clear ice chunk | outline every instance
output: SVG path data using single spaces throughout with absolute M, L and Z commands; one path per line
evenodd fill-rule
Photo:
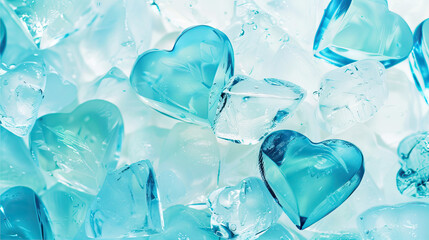
M 258 178 L 252 177 L 243 180 L 235 186 L 227 187 L 218 189 L 210 194 L 208 198 L 208 205 L 212 213 L 211 220 L 211 228 L 217 235 L 223 238 L 242 240 L 256 239 L 257 235 L 265 231 L 278 220 L 281 214 L 281 209 L 275 201 L 268 190 L 263 181 Z
M 163 147 L 159 162 L 153 164 L 157 173 L 161 200 L 164 208 L 174 205 L 181 204 L 185 205 L 193 203 L 205 203 L 207 195 L 211 192 L 216 189 L 217 185 L 220 160 L 220 153 L 216 138 L 210 129 L 191 124 L 183 123 L 177 123 L 169 133 Z
M 1 221 L 0 228 L 1 229 L 0 238 L 9 240 L 28 239 L 50 240 L 54 239 L 51 228 L 47 211 L 43 203 L 35 192 L 29 188 L 20 186 L 9 189 L 0 195 L 0 217 Z
M 39 109 L 42 103 L 46 81 L 46 72 L 45 65 L 38 62 L 27 62 L 21 64 L 15 68 L 9 70 L 0 76 L 0 125 L 19 136 L 26 136 L 31 130 L 37 118 Z
M 429 197 L 429 132 L 419 132 L 406 137 L 399 145 L 397 151 L 400 158 L 401 169 L 398 172 L 396 178 L 396 182 L 398 189 L 402 194 L 413 197 Z
M 59 42 L 59 41 L 84 28 L 91 24 L 97 16 L 96 8 L 97 8 L 96 2 L 92 0 L 67 0 L 63 1 L 49 0 L 27 1 L 5 0 L 5 7 L 10 7 L 20 20 L 23 28 L 28 31 L 29 36 L 39 48 L 44 49 L 52 46 Z
M 337 133 L 344 131 L 356 124 L 365 122 L 372 118 L 378 110 L 382 107 L 388 96 L 388 92 L 385 80 L 385 69 L 383 65 L 374 60 L 365 60 L 356 62 L 330 72 L 323 76 L 320 89 L 317 92 L 319 99 L 319 108 L 321 116 L 324 120 L 325 126 L 330 132 Z
M 94 196 L 69 188 L 61 183 L 57 183 L 41 195 L 41 198 L 50 216 L 50 221 L 53 233 L 56 239 L 72 239 L 76 234 L 84 222 L 86 213 L 90 204 L 94 198 Z
M 138 0 L 120 0 L 116 1 L 100 1 L 99 16 L 89 28 L 85 32 L 78 44 L 79 48 L 79 53 L 83 56 L 82 61 L 98 76 L 103 74 L 113 67 L 117 67 L 123 71 L 129 77 L 133 65 L 139 54 L 148 49 L 151 39 L 152 25 L 152 21 L 147 2 Z
M 30 147 L 33 157 L 39 165 L 41 169 L 52 175 L 60 182 L 70 187 L 95 195 L 103 183 L 106 174 L 109 169 L 114 169 L 122 146 L 123 128 L 123 120 L 119 109 L 113 104 L 103 100 L 92 100 L 79 105 L 76 109 L 70 113 L 55 113 L 46 115 L 38 119 L 30 135 Z
M 37 192 L 39 192 L 46 187 L 45 181 L 39 169 L 35 164 L 30 154 L 30 151 L 22 139 L 0 126 L 0 193 L 3 189 L 5 190 L 10 187 L 17 186 L 25 186 L 30 188 Z
M 273 130 L 278 124 L 289 117 L 303 100 L 306 94 L 304 89 L 290 82 L 277 79 L 267 78 L 260 80 L 256 80 L 249 77 L 239 75 L 231 78 L 230 83 L 226 85 L 221 95 L 215 119 L 213 121 L 212 128 L 217 137 L 227 140 L 243 144 L 253 144 L 257 143 Z
M 412 53 L 409 58 L 411 68 L 416 86 L 419 91 L 423 96 L 427 104 L 429 104 L 429 17 L 419 25 L 416 29 L 414 33 L 414 44 L 413 48 Z
M 429 221 L 429 204 L 421 202 L 412 202 L 410 203 L 400 204 L 392 206 L 383 206 L 372 208 L 361 214 L 357 221 L 361 234 L 365 239 L 378 240 L 405 240 L 403 239 L 412 240 L 424 240 L 429 238 L 429 231 L 427 224 Z
M 413 44 L 413 38 L 411 30 L 407 23 L 402 17 L 395 13 L 389 11 L 387 0 L 332 0 L 326 9 L 323 17 L 316 34 L 313 47 L 314 55 L 327 61 L 337 66 L 343 66 L 359 60 L 370 59 L 380 61 L 386 68 L 394 65 L 406 59 L 411 51 Z
M 87 213 L 85 224 L 86 234 L 91 238 L 117 238 L 145 236 L 161 232 L 163 228 L 163 219 L 161 207 L 159 199 L 156 178 L 151 164 L 147 159 L 142 161 L 126 166 L 108 174 L 102 188 Z
M 185 206 L 181 205 L 177 205 L 170 207 L 164 211 L 165 227 L 164 231 L 160 234 L 153 235 L 148 238 L 151 240 L 174 240 L 178 239 L 182 240 L 219 240 L 219 237 L 212 232 L 210 228 L 210 212 L 203 210 L 199 210 Z

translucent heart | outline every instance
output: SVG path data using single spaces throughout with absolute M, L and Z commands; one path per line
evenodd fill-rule
M 332 0 L 326 10 L 316 34 L 313 47 L 314 55 L 338 66 L 342 66 L 358 60 L 371 59 L 380 61 L 386 67 L 390 67 L 402 61 L 407 58 L 412 49 L 413 42 L 411 30 L 405 21 L 398 15 L 388 10 L 387 0 Z
M 226 35 L 220 31 L 208 26 L 197 26 L 185 30 L 177 39 L 174 48 L 170 51 L 150 50 L 139 56 L 133 68 L 130 79 L 132 85 L 139 95 L 143 97 L 143 101 L 155 109 L 174 118 L 206 124 L 209 116 L 215 116 L 217 102 L 223 88 L 233 74 L 234 58 L 233 50 L 230 42 Z
M 19 186 L 11 188 L 5 192 L 0 197 L 0 210 L 1 226 L 0 224 L 1 231 L 0 235 L 1 239 L 29 239 L 52 240 L 54 239 L 49 221 L 49 217 L 43 203 L 34 191 L 26 187 Z
M 412 71 L 416 86 L 423 96 L 429 105 L 429 19 L 425 19 L 416 29 L 414 33 L 414 44 L 412 53 L 409 58 L 410 62 L 410 66 Z
M 115 105 L 103 100 L 92 100 L 79 105 L 72 113 L 58 113 L 46 115 L 38 119 L 30 135 L 30 146 L 33 156 L 43 170 L 51 174 L 61 182 L 75 189 L 95 195 L 98 191 L 109 169 L 114 169 L 121 149 L 123 132 L 123 122 L 121 114 L 119 110 Z
M 300 229 L 304 229 L 321 219 L 339 206 L 350 196 L 360 183 L 364 173 L 363 156 L 360 150 L 353 144 L 342 140 L 327 140 L 320 143 L 314 143 L 300 133 L 288 129 L 271 133 L 264 141 L 260 149 L 259 161 L 261 174 L 271 193 L 295 225 Z

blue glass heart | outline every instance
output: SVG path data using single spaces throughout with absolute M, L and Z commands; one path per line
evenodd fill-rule
M 172 51 L 156 50 L 150 50 L 139 56 L 133 68 L 130 79 L 132 86 L 142 98 L 144 102 L 156 110 L 169 116 L 186 121 L 207 124 L 207 119 L 213 119 L 216 112 L 218 100 L 223 88 L 233 74 L 234 58 L 233 50 L 230 42 L 226 35 L 220 31 L 208 26 L 197 26 L 185 30 L 177 39 Z
M 412 71 L 416 86 L 423 96 L 426 102 L 429 104 L 429 17 L 419 25 L 416 29 L 414 33 L 414 44 L 412 53 L 409 58 L 410 62 L 410 66 Z
M 300 133 L 289 130 L 281 130 L 270 134 L 264 141 L 260 149 L 259 162 L 261 174 L 271 193 L 295 225 L 300 229 L 304 229 L 321 219 L 342 204 L 353 192 L 361 182 L 364 172 L 363 156 L 360 150 L 353 144 L 342 140 L 327 140 L 320 143 L 314 143 Z
M 388 10 L 388 5 L 386 0 L 331 0 L 331 1 L 325 12 L 316 34 L 313 47 L 314 55 L 338 66 L 343 66 L 358 60 L 371 59 L 380 61 L 386 67 L 390 67 L 406 59 L 411 51 L 413 43 L 411 30 L 405 21 L 398 15 Z
M 95 195 L 103 183 L 108 170 L 114 169 L 121 150 L 123 131 L 123 120 L 119 109 L 112 103 L 102 100 L 92 100 L 79 105 L 72 113 L 57 113 L 45 115 L 37 120 L 30 134 L 30 147 L 33 157 L 42 169 L 52 175 L 64 184 L 75 189 Z
M 0 217 L 1 221 L 0 228 L 0 239 L 6 239 L 10 240 L 19 239 L 27 239 L 50 240 L 54 239 L 52 232 L 48 215 L 45 206 L 35 192 L 29 188 L 20 186 L 18 187 L 14 187 L 9 189 L 0 196 Z

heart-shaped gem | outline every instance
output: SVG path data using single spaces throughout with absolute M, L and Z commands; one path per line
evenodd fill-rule
M 300 133 L 289 130 L 281 130 L 270 134 L 264 141 L 261 147 L 259 158 L 259 163 L 261 174 L 271 193 L 292 221 L 300 229 L 304 229 L 321 219 L 342 204 L 360 184 L 364 173 L 363 156 L 360 150 L 354 145 L 346 141 L 334 139 L 324 141 L 320 143 L 314 143 Z
M 130 79 L 133 88 L 143 97 L 143 101 L 156 110 L 169 116 L 187 121 L 207 124 L 207 119 L 213 119 L 216 112 L 218 100 L 223 88 L 234 73 L 234 56 L 231 44 L 226 35 L 220 31 L 208 26 L 197 26 L 185 30 L 177 39 L 174 47 L 171 51 L 151 50 L 144 53 L 137 60 L 133 68 Z
M 115 105 L 103 100 L 91 100 L 80 105 L 72 112 L 68 114 L 62 113 L 48 114 L 38 119 L 30 135 L 30 144 L 32 155 L 38 163 L 41 168 L 51 174 L 61 182 L 75 189 L 92 194 L 96 194 L 104 180 L 108 169 L 112 169 L 116 167 L 116 161 L 121 149 L 123 133 L 123 120 L 120 111 Z
M 0 217 L 1 221 L 0 226 L 1 231 L 0 234 L 0 239 L 29 239 L 52 240 L 54 239 L 52 232 L 48 215 L 44 205 L 36 193 L 28 187 L 17 186 L 9 189 L 0 196 Z
M 402 140 L 398 147 L 397 151 L 400 158 L 400 163 L 402 167 L 397 174 L 396 181 L 398 190 L 405 195 L 415 197 L 429 197 L 429 132 L 420 132 L 411 135 Z
M 332 0 L 326 10 L 315 37 L 313 48 L 315 56 L 323 59 L 337 66 L 342 66 L 358 60 L 369 59 L 377 60 L 384 64 L 386 67 L 390 67 L 406 59 L 412 49 L 413 42 L 411 30 L 405 21 L 398 15 L 388 10 L 387 0 Z
M 419 25 L 416 29 L 414 33 L 414 44 L 412 53 L 409 58 L 410 62 L 410 65 L 417 88 L 422 94 L 428 104 L 429 104 L 429 17 Z

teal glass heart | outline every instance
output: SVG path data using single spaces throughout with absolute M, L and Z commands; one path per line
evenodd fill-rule
M 208 119 L 213 119 L 216 112 L 219 97 L 224 87 L 234 72 L 234 55 L 230 41 L 223 32 L 208 26 L 197 26 L 185 30 L 178 38 L 171 51 L 157 50 L 150 50 L 139 56 L 133 68 L 130 79 L 131 85 L 142 98 L 144 102 L 156 110 L 171 117 L 190 122 L 206 124 Z
M 385 0 L 331 0 L 325 12 L 316 34 L 313 47 L 314 55 L 338 66 L 343 66 L 359 60 L 369 59 L 378 60 L 386 67 L 390 67 L 402 61 L 407 58 L 412 49 L 413 43 L 413 38 L 411 30 L 405 21 L 397 14 L 389 11 L 387 1 Z
M 272 195 L 292 221 L 300 229 L 305 229 L 327 215 L 343 203 L 353 192 L 361 182 L 364 172 L 363 156 L 360 150 L 352 143 L 336 139 L 324 141 L 320 143 L 313 143 L 305 136 L 297 132 L 289 130 L 281 130 L 270 134 L 264 141 L 259 152 L 259 163 L 261 174 Z
M 429 104 L 429 17 L 419 25 L 414 32 L 414 44 L 412 53 L 409 58 L 410 65 L 415 82 L 416 86 L 419 91 L 423 96 L 427 104 Z
M 37 120 L 30 135 L 29 141 L 32 154 L 35 159 L 39 164 L 40 168 L 54 176 L 60 182 L 72 188 L 95 195 L 103 183 L 108 170 L 114 169 L 121 149 L 123 133 L 123 120 L 119 109 L 112 103 L 102 100 L 92 100 L 79 105 L 72 113 L 57 113 L 45 115 Z

